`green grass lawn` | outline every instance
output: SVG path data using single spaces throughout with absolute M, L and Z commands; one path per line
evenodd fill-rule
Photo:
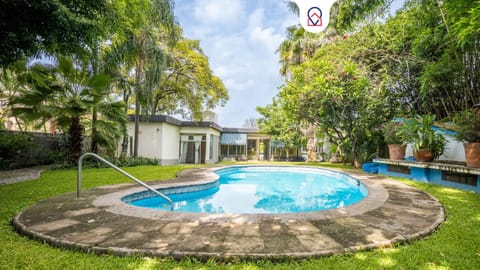
M 267 261 L 218 263 L 211 261 L 204 263 L 190 259 L 178 260 L 137 257 L 117 257 L 106 255 L 101 256 L 51 247 L 47 245 L 16 234 L 12 229 L 11 220 L 18 212 L 42 199 L 68 192 L 76 192 L 76 170 L 44 171 L 39 179 L 32 181 L 0 186 L 0 269 L 263 269 L 267 268 L 284 269 L 480 269 L 480 194 L 399 179 L 401 181 L 430 193 L 442 202 L 447 212 L 447 220 L 437 231 L 427 238 L 407 244 L 375 250 L 301 261 L 290 261 L 279 263 Z M 83 188 L 128 182 L 129 180 L 111 169 L 85 169 L 83 173 Z M 142 180 L 172 179 L 176 172 L 193 166 L 143 166 L 125 169 L 130 173 Z

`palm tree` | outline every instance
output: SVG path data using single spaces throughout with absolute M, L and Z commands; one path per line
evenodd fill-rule
M 279 54 L 281 66 L 280 73 L 283 76 L 288 79 L 292 67 L 300 64 L 312 58 L 318 48 L 331 41 L 328 39 L 329 34 L 320 33 L 316 34 L 307 32 L 299 25 L 295 25 L 287 28 L 287 39 L 282 42 L 277 50 Z
M 103 147 L 111 151 L 116 150 L 119 134 L 123 134 L 126 129 L 126 119 L 127 101 L 119 102 L 114 102 L 113 97 L 117 97 L 114 91 L 115 81 L 110 75 L 109 87 L 101 87 L 91 88 L 89 94 L 92 99 L 90 104 L 91 108 L 91 120 L 89 132 L 91 136 L 91 140 L 90 151 L 96 153 L 99 151 L 99 147 Z M 107 67 L 105 50 L 102 50 L 102 42 L 95 42 L 90 46 L 86 46 L 82 56 L 83 61 L 88 68 L 88 74 L 90 77 L 105 78 L 106 71 Z M 114 119 L 118 123 L 107 123 L 110 119 Z
M 25 72 L 25 62 L 19 61 L 13 66 L 9 68 L 0 68 L 0 98 L 6 98 L 7 102 L 16 96 L 17 92 L 25 86 L 22 83 L 18 78 L 21 73 Z M 0 113 L 0 124 L 3 125 L 3 121 L 5 117 L 10 117 L 10 112 L 5 107 Z M 15 115 L 15 121 L 20 131 L 24 132 L 24 128 L 22 126 L 23 123 Z
M 119 96 L 121 95 L 123 103 L 128 105 L 131 97 L 134 91 L 135 85 L 135 78 L 131 75 L 127 66 L 125 65 L 118 65 L 112 72 L 111 74 L 113 78 L 112 87 L 112 92 Z M 123 157 L 127 154 L 128 150 L 129 137 L 126 125 L 122 128 L 123 137 L 121 145 L 121 149 L 120 153 Z M 124 106 L 124 115 L 128 115 L 128 110 L 129 110 L 128 106 Z
M 75 163 L 81 155 L 83 138 L 85 133 L 84 123 L 89 121 L 93 111 L 97 111 L 101 117 L 96 122 L 97 131 L 95 139 L 99 145 L 105 146 L 111 150 L 116 148 L 116 144 L 121 134 L 121 125 L 127 123 L 123 111 L 123 102 L 115 102 L 108 97 L 110 78 L 104 74 L 90 75 L 86 62 L 76 61 L 71 57 L 57 57 L 57 66 L 47 66 L 36 64 L 30 68 L 24 79 L 31 87 L 12 100 L 11 104 L 13 107 L 12 111 L 14 115 L 22 115 L 28 120 L 40 120 L 41 125 L 52 118 L 58 127 L 64 130 L 68 135 L 68 160 Z
M 154 89 L 160 82 L 162 77 L 165 60 L 165 47 L 174 44 L 175 39 L 173 7 L 173 3 L 168 0 L 153 0 L 142 2 L 142 4 L 125 10 L 125 18 L 135 18 L 132 22 L 124 31 L 121 38 L 117 38 L 114 43 L 110 53 L 110 63 L 117 63 L 111 66 L 126 65 L 133 68 L 135 73 L 135 85 L 134 89 L 135 99 L 135 114 L 134 157 L 138 156 L 139 125 L 141 108 L 142 102 L 144 107 L 144 111 L 148 111 L 148 105 Z

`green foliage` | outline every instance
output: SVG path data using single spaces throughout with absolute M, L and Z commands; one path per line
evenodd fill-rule
M 480 103 L 480 74 L 477 63 L 480 59 L 478 21 L 479 1 L 446 0 L 442 1 L 427 1 L 419 0 L 407 1 L 402 9 L 388 19 L 363 25 L 358 23 L 381 12 L 390 1 L 339 1 L 332 7 L 333 21 L 330 30 L 318 35 L 309 34 L 299 27 L 288 27 L 287 38 L 279 47 L 281 74 L 285 76 L 286 81 L 272 107 L 265 107 L 262 113 L 268 112 L 262 121 L 266 131 L 293 133 L 286 128 L 281 129 L 283 120 L 287 127 L 304 125 L 310 123 L 317 127 L 349 160 L 360 159 L 360 154 L 353 153 L 367 151 L 374 151 L 371 146 L 383 143 L 376 127 L 396 116 L 433 114 L 440 118 L 450 117 L 456 112 Z M 418 147 L 434 143 L 437 155 L 444 151 L 440 135 L 433 135 L 417 142 Z M 339 38 L 338 33 L 350 29 L 355 29 L 354 33 Z M 274 111 L 282 116 L 271 116 Z M 389 134 L 387 141 L 395 136 Z M 267 122 L 276 120 L 276 125 Z
M 472 109 L 463 110 L 455 114 L 453 120 L 455 124 L 456 128 L 456 132 L 455 136 L 457 140 L 462 142 L 476 143 L 480 142 L 480 120 L 477 116 L 476 110 L 472 108 Z
M 122 22 L 119 26 L 119 29 L 113 39 L 113 44 L 109 50 L 107 64 L 110 68 L 110 72 L 118 74 L 116 67 L 134 70 L 134 81 L 133 85 L 135 100 L 135 113 L 134 156 L 138 156 L 138 146 L 139 130 L 138 128 L 142 107 L 146 116 L 150 111 L 151 113 L 153 92 L 162 79 L 166 64 L 166 47 L 173 46 L 176 41 L 175 21 L 173 13 L 173 2 L 168 0 L 143 0 L 141 1 L 118 1 L 115 5 L 117 11 Z
M 455 22 L 452 30 L 457 38 L 459 46 L 469 46 L 474 45 L 475 41 L 478 41 L 480 33 L 480 1 L 476 0 L 477 1 L 469 1 L 472 3 L 466 3 L 463 1 L 452 1 L 452 4 L 457 6 L 462 5 L 463 16 L 458 17 L 461 18 Z
M 426 115 L 422 116 L 417 116 L 414 118 L 406 119 L 402 127 L 402 131 L 406 136 L 408 143 L 412 143 L 415 151 L 424 150 L 432 150 L 434 154 L 434 158 L 437 158 L 443 154 L 445 150 L 446 141 L 444 136 L 440 133 L 435 131 L 433 128 L 435 119 L 435 115 Z
M 401 181 L 427 192 L 439 200 L 444 206 L 448 219 L 431 235 L 426 238 L 399 245 L 374 250 L 353 252 L 349 254 L 307 259 L 296 261 L 287 259 L 281 262 L 268 260 L 220 262 L 213 260 L 203 262 L 190 258 L 179 260 L 168 258 L 151 258 L 134 256 L 120 257 L 109 255 L 98 255 L 52 247 L 38 241 L 21 236 L 12 230 L 11 223 L 12 217 L 23 209 L 45 198 L 69 192 L 74 198 L 76 170 L 44 171 L 39 180 L 0 186 L 0 260 L 4 269 L 175 269 L 343 269 L 480 269 L 480 261 L 477 256 L 480 250 L 478 239 L 480 232 L 480 194 L 402 179 Z M 127 172 L 143 180 L 171 179 L 181 170 L 194 167 L 193 166 L 146 166 L 126 168 Z M 127 179 L 111 169 L 88 169 L 83 171 L 83 184 L 85 188 L 131 182 Z
M 328 141 L 338 146 L 339 154 L 344 156 L 348 162 L 363 161 L 369 158 L 376 150 L 370 145 L 376 145 L 381 136 L 375 128 L 385 121 L 389 114 L 388 109 L 385 105 L 385 93 L 382 88 L 371 85 L 368 74 L 363 66 L 357 64 L 349 54 L 352 49 L 349 44 L 342 39 L 336 38 L 331 41 L 324 40 L 321 47 L 316 48 L 316 54 L 304 62 L 290 66 L 290 80 L 281 88 L 273 106 L 258 109 L 265 117 L 259 122 L 266 132 L 274 131 L 278 133 L 296 134 L 287 127 L 301 126 L 307 127 L 311 125 L 318 128 L 317 133 L 325 135 Z M 267 122 L 274 120 L 273 124 Z M 367 151 L 366 155 L 363 151 Z
M 282 100 L 281 98 L 274 99 L 272 104 L 267 105 L 264 107 L 257 107 L 257 111 L 263 116 L 258 119 L 258 126 L 260 131 L 269 134 L 273 140 L 278 140 L 284 143 L 286 147 L 299 147 L 305 144 L 306 140 L 303 135 L 301 125 L 294 119 L 292 114 L 287 113 L 287 111 L 283 109 Z
M 109 94 L 110 78 L 102 73 L 91 75 L 88 69 L 88 63 L 69 57 L 59 56 L 57 66 L 45 66 L 37 64 L 31 67 L 24 77 L 29 87 L 22 91 L 20 95 L 13 98 L 11 102 L 13 115 L 21 115 L 30 121 L 40 120 L 39 125 L 43 124 L 50 119 L 54 119 L 58 127 L 68 134 L 68 158 L 70 162 L 75 162 L 80 157 L 84 133 L 84 122 L 88 121 L 93 109 L 102 115 L 95 124 L 97 132 L 94 138 L 98 144 L 112 151 L 116 149 L 116 144 L 122 133 L 122 125 L 126 125 L 126 116 L 123 109 L 125 105 L 121 102 L 113 101 Z
M 0 1 L 0 16 L 2 22 L 0 26 L 0 66 L 4 67 L 20 59 L 34 55 L 43 50 L 60 52 L 65 54 L 79 51 L 85 44 L 89 44 L 103 35 L 105 26 L 109 21 L 105 19 L 111 11 L 110 6 L 110 1 L 104 0 L 79 0 L 75 1 L 67 0 L 27 0 L 23 1 Z
M 103 157 L 115 165 L 119 167 L 126 167 L 149 166 L 155 166 L 159 165 L 159 159 L 154 158 L 140 157 L 126 156 L 122 156 L 117 158 L 113 158 L 109 156 L 110 157 Z M 86 158 L 82 164 L 82 168 L 111 168 L 104 163 L 93 158 Z M 62 169 L 77 168 L 78 164 L 70 162 L 66 160 L 60 160 L 56 165 L 55 169 Z
M 224 105 L 228 99 L 228 95 L 227 90 L 220 79 L 214 75 L 210 68 L 207 56 L 205 56 L 201 48 L 199 40 L 190 40 L 185 38 L 178 34 L 180 37 L 172 48 L 167 51 L 168 54 L 165 73 L 161 82 L 155 89 L 153 95 L 152 114 L 165 114 L 179 113 L 188 118 L 198 120 L 203 118 L 203 112 L 214 108 L 218 105 Z
M 474 44 L 480 37 L 472 29 L 468 30 L 473 39 L 461 45 L 460 26 L 474 18 L 468 14 L 473 14 L 478 5 L 478 1 L 460 1 L 456 0 L 438 1 L 424 1 L 417 0 L 408 2 L 395 16 L 388 19 L 383 23 L 374 23 L 364 26 L 356 33 L 348 38 L 348 42 L 353 43 L 355 49 L 348 53 L 367 67 L 371 78 L 378 84 L 383 84 L 388 91 L 388 106 L 398 110 L 398 115 L 435 113 L 438 118 L 449 117 L 457 111 L 470 107 L 479 102 L 480 76 L 476 63 L 480 57 L 479 51 Z M 471 24 L 476 25 L 473 20 Z
M 331 17 L 333 22 L 332 25 L 340 32 L 352 29 L 360 22 L 364 21 L 369 15 L 374 14 L 382 9 L 385 9 L 391 1 L 381 0 L 343 0 L 337 2 L 332 9 L 332 13 Z
M 402 129 L 403 123 L 398 121 L 389 121 L 382 126 L 382 131 L 384 138 L 385 143 L 390 144 L 398 144 L 402 145 L 406 144 L 407 138 L 405 138 L 405 134 L 403 134 Z
M 24 134 L 12 134 L 8 133 L 0 132 L 0 169 L 11 169 L 16 168 L 17 165 L 15 163 L 16 161 L 26 157 L 28 153 L 29 148 L 32 144 L 31 136 Z
M 121 157 L 113 161 L 115 165 L 122 167 L 131 167 L 140 166 L 153 165 L 157 165 L 159 164 L 159 160 L 155 158 L 137 157 Z

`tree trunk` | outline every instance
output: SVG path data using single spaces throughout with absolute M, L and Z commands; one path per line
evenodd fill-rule
M 143 69 L 143 64 L 144 60 L 142 55 L 137 64 L 136 70 L 135 87 L 135 93 L 136 97 L 135 106 L 135 120 L 134 141 L 134 151 L 133 155 L 134 157 L 138 157 L 139 134 L 140 110 L 140 94 L 141 80 Z
M 309 124 L 306 131 L 307 139 L 308 139 L 307 144 L 307 162 L 315 162 L 316 160 L 316 145 L 315 134 L 313 125 Z
M 139 124 L 140 120 L 139 117 L 140 107 L 140 103 L 138 99 L 138 93 L 137 95 L 135 109 L 135 119 L 134 138 L 134 151 L 133 155 L 134 157 L 138 157 L 138 152 L 139 138 Z
M 123 128 L 123 139 L 121 147 L 121 152 L 120 154 L 122 157 L 127 155 L 128 151 L 128 147 L 129 141 L 128 131 L 126 125 L 124 125 Z M 128 104 L 129 99 L 131 95 L 131 90 L 130 85 L 128 89 L 124 89 L 123 94 L 123 100 L 125 104 Z M 127 114 L 128 116 L 128 105 L 126 105 L 124 111 L 126 116 Z
M 96 127 L 97 123 L 98 116 L 97 111 L 96 109 L 93 109 L 92 118 L 92 125 L 91 144 L 91 152 L 96 153 L 98 153 L 98 144 L 97 140 L 98 132 Z
M 69 137 L 68 148 L 69 146 L 68 159 L 73 163 L 77 163 L 78 160 L 82 152 L 82 147 L 83 133 L 84 129 L 80 122 L 80 118 L 79 117 L 75 117 L 74 119 L 73 117 L 68 133 L 69 133 Z

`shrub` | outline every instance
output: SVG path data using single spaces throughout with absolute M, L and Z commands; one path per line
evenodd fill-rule
M 103 156 L 107 160 L 119 167 L 130 167 L 152 165 L 158 165 L 160 160 L 155 158 L 137 157 L 126 157 L 114 158 Z M 94 158 L 86 158 L 82 163 L 82 168 L 109 168 L 110 166 Z M 79 164 L 70 162 L 64 159 L 65 160 L 57 162 L 57 169 L 70 168 L 75 168 Z
M 19 134 L 5 133 L 0 131 L 0 169 L 14 169 L 21 166 L 21 161 L 26 159 L 29 149 L 32 144 L 32 140 L 31 136 L 24 134 Z
M 401 132 L 403 124 L 402 122 L 394 121 L 390 121 L 383 125 L 382 132 L 384 137 L 385 143 L 390 144 L 395 144 L 404 145 L 406 144 L 405 139 L 402 132 Z
M 414 151 L 427 150 L 432 150 L 435 158 L 436 159 L 444 153 L 446 145 L 446 140 L 444 136 L 440 133 L 435 132 L 433 128 L 435 120 L 435 115 L 429 114 L 422 116 L 417 116 L 413 118 L 407 119 L 404 121 L 404 125 L 402 127 L 402 132 L 407 140 L 407 142 L 413 144 Z
M 478 119 L 475 109 L 469 109 L 463 111 L 457 112 L 454 116 L 453 120 L 456 126 L 456 132 L 455 137 L 458 141 L 465 142 L 475 143 L 476 142 L 480 142 L 480 119 Z

